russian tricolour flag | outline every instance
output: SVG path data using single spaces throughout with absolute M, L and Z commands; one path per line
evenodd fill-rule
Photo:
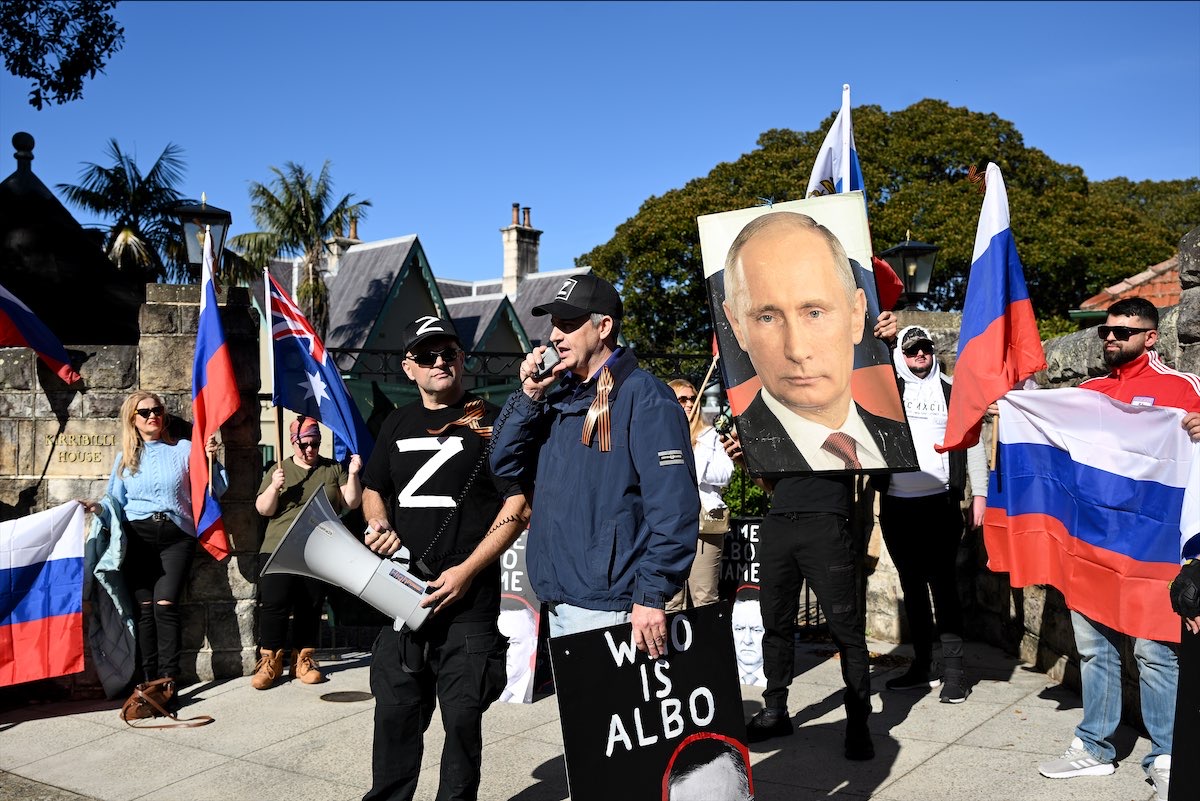
M 944 443 L 934 447 L 939 452 L 966 449 L 978 442 L 983 418 L 988 406 L 1015 386 L 1047 366 L 1021 263 L 1010 226 L 1008 197 L 999 166 L 989 162 L 986 172 L 986 192 L 978 228 L 964 306 L 954 378 L 954 391 L 951 396 Z
M 806 192 L 806 197 L 812 197 L 861 190 L 865 193 L 862 174 L 852 132 L 849 84 L 843 84 L 842 105 L 818 153 Z
M 0 686 L 4 686 L 79 672 L 84 668 L 83 643 L 82 594 L 84 562 L 84 508 L 77 502 L 71 501 L 52 509 L 0 524 Z
M 192 446 L 189 461 L 191 500 L 197 535 L 205 549 L 217 559 L 222 559 L 230 554 L 218 500 L 210 489 L 210 471 L 205 444 L 239 408 L 240 400 L 231 360 L 220 319 L 213 274 L 213 248 L 210 236 L 206 228 L 198 326 L 193 369 L 193 419 Z
M 60 341 L 40 319 L 20 300 L 5 288 L 0 285 L 0 346 L 27 347 L 35 351 L 40 359 L 66 383 L 71 384 L 79 381 L 81 377 L 70 364 L 70 358 Z
M 998 458 L 989 489 L 984 534 L 991 570 L 1009 573 L 1013 588 L 1046 583 L 1062 591 L 1068 607 L 1118 631 L 1140 638 L 1180 642 L 1179 616 L 1171 610 L 1167 585 L 1178 573 L 1182 551 L 1200 531 L 1200 445 L 1192 443 L 1180 424 L 1184 411 L 1168 407 L 1128 405 L 1093 390 L 1077 389 L 1011 392 L 1000 401 Z

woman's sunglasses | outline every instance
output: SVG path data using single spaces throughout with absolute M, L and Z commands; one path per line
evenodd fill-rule
M 147 420 L 153 416 L 156 417 L 162 417 L 165 411 L 164 406 L 159 405 L 148 408 L 139 408 L 135 410 L 136 414 Z

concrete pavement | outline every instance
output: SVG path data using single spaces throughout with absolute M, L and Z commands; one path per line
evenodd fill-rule
M 969 642 L 966 660 L 972 695 L 962 705 L 939 704 L 937 691 L 886 691 L 884 681 L 903 672 L 912 653 L 907 647 L 873 642 L 873 732 L 878 756 L 861 764 L 843 759 L 842 681 L 836 651 L 828 644 L 805 643 L 798 646 L 798 671 L 789 699 L 797 734 L 751 747 L 757 801 L 803 801 L 828 798 L 891 801 L 1005 801 L 1143 801 L 1154 797 L 1139 763 L 1150 743 L 1124 725 L 1118 735 L 1119 767 L 1111 777 L 1046 780 L 1037 773 L 1037 763 L 1063 752 L 1081 715 L 1079 696 L 991 646 Z M 230 801 L 250 798 L 284 801 L 340 801 L 360 798 L 369 786 L 373 702 L 368 693 L 369 653 L 327 652 L 321 661 L 330 681 L 310 687 L 291 681 L 262 693 L 251 688 L 247 677 L 187 687 L 181 717 L 210 714 L 216 723 L 196 729 L 133 730 L 118 718 L 119 702 L 63 702 L 0 711 L 0 798 L 45 801 Z M 557 801 L 568 797 L 556 696 L 551 695 L 528 705 L 494 704 L 484 719 L 483 801 Z M 437 715 L 427 737 L 418 800 L 435 798 L 442 735 Z M 748 716 L 761 707 L 761 690 L 743 686 L 743 705 Z M 350 700 L 327 700 L 334 693 Z

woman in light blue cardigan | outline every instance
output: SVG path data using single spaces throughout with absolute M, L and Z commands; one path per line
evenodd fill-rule
M 160 396 L 138 389 L 121 404 L 122 450 L 117 456 L 106 492 L 122 510 L 127 523 L 127 548 L 122 567 L 123 577 L 134 598 L 139 658 L 145 682 L 164 677 L 175 679 L 179 676 L 182 641 L 179 601 L 188 578 L 198 539 L 192 515 L 188 464 L 192 443 L 186 439 L 173 439 L 167 428 L 167 415 Z M 214 489 L 219 495 L 227 485 L 224 468 L 214 463 Z M 215 454 L 218 446 L 215 436 L 205 446 L 208 454 Z M 100 504 L 88 502 L 88 511 L 99 512 Z

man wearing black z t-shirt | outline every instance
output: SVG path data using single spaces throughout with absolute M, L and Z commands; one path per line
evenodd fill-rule
M 423 736 L 439 703 L 446 736 L 440 763 L 438 801 L 477 798 L 480 781 L 482 714 L 504 689 L 506 640 L 499 632 L 500 569 L 498 559 L 525 527 L 528 516 L 527 500 L 516 483 L 494 479 L 487 465 L 487 446 L 498 409 L 464 391 L 462 384 L 464 353 L 450 323 L 428 315 L 406 327 L 404 371 L 417 385 L 421 401 L 393 411 L 384 423 L 363 476 L 363 511 L 368 523 L 365 544 L 378 554 L 391 557 L 403 544 L 411 554 L 411 572 L 428 581 L 432 591 L 422 602 L 432 613 L 417 632 L 382 629 L 374 645 L 370 682 L 376 700 L 371 788 L 363 801 L 408 801 L 416 791 L 423 751 Z

